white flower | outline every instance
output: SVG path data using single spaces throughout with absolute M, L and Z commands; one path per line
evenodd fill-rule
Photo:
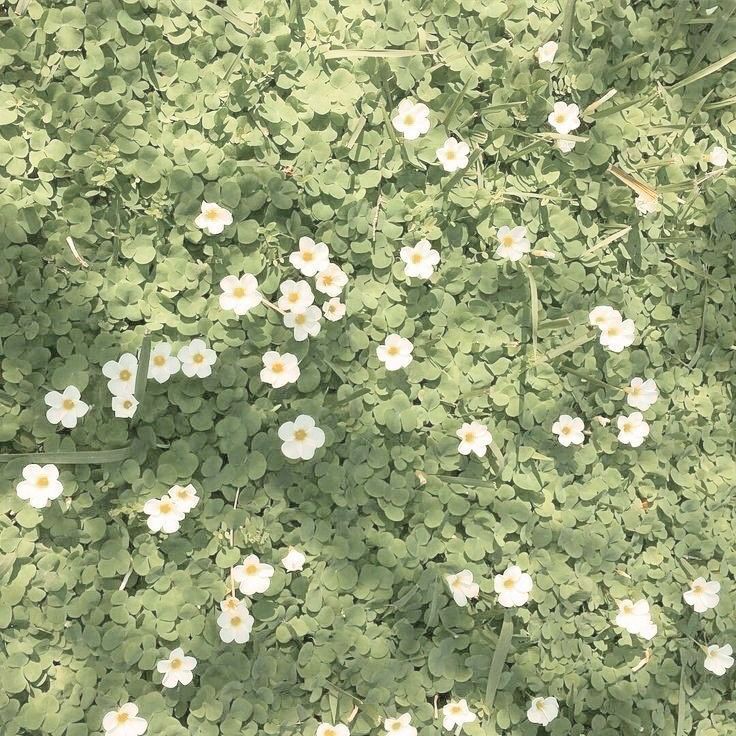
M 329 723 L 322 723 L 317 727 L 316 736 L 350 736 L 349 728 L 345 725 L 340 723 L 333 725 Z
M 709 163 L 717 167 L 723 167 L 727 165 L 728 161 L 728 153 L 726 149 L 716 146 L 709 152 L 708 159 Z
M 734 665 L 733 651 L 730 644 L 720 647 L 714 644 L 707 647 L 704 665 L 705 669 L 719 676 L 723 675 Z
M 502 226 L 496 233 L 499 245 L 496 251 L 497 256 L 514 262 L 520 260 L 524 255 L 530 251 L 530 242 L 527 237 L 526 227 L 520 226 L 510 228 L 507 226 Z
M 44 398 L 45 403 L 50 407 L 46 413 L 46 417 L 49 422 L 53 424 L 61 423 L 64 428 L 75 428 L 79 418 L 83 417 L 88 411 L 89 407 L 85 402 L 81 401 L 81 395 L 79 390 L 75 386 L 70 385 L 61 393 L 57 391 L 51 391 L 46 394 Z
M 657 400 L 659 396 L 657 387 L 655 381 L 651 379 L 633 378 L 630 385 L 630 389 L 627 393 L 627 403 L 631 406 L 642 411 L 648 410 Z
M 233 613 L 237 611 L 248 611 L 246 602 L 240 600 L 234 596 L 229 596 L 220 602 L 221 611 Z
M 465 698 L 458 701 L 452 701 L 444 706 L 442 710 L 443 716 L 443 727 L 448 730 L 457 729 L 456 733 L 459 734 L 465 724 L 476 721 L 476 714 L 469 709 Z
M 578 445 L 584 443 L 584 424 L 582 419 L 578 418 L 574 418 L 568 415 L 561 415 L 557 421 L 552 424 L 552 432 L 558 436 L 558 440 L 560 444 L 566 447 L 572 445 Z
M 242 605 L 233 610 L 225 610 L 217 617 L 217 623 L 220 630 L 219 633 L 221 640 L 226 643 L 235 642 L 240 644 L 245 643 L 249 640 L 251 631 L 253 627 L 254 620 L 245 606 Z
M 633 447 L 638 447 L 643 443 L 645 438 L 649 435 L 649 426 L 640 412 L 633 412 L 627 417 L 623 416 L 617 417 L 617 426 L 619 430 L 618 439 L 621 443 L 630 445 Z
M 576 141 L 572 140 L 562 139 L 557 139 L 555 142 L 555 146 L 563 153 L 570 153 L 575 147 Z
M 118 361 L 109 361 L 104 364 L 102 368 L 103 375 L 110 379 L 107 385 L 109 390 L 114 396 L 121 395 L 129 395 L 133 393 L 135 385 L 136 376 L 138 368 L 138 362 L 136 356 L 130 353 L 124 353 Z
M 465 569 L 455 574 L 449 574 L 445 576 L 448 585 L 451 593 L 456 604 L 460 606 L 466 606 L 469 599 L 477 598 L 479 594 L 479 585 L 473 581 L 473 573 L 469 570 Z
M 132 703 L 126 703 L 116 710 L 108 712 L 104 717 L 102 724 L 105 732 L 105 736 L 142 736 L 145 732 L 148 726 L 146 719 L 138 715 L 138 709 L 136 705 Z
M 523 572 L 516 564 L 508 567 L 502 575 L 496 575 L 494 579 L 494 590 L 498 595 L 499 604 L 507 608 L 525 605 L 528 602 L 533 585 L 532 579 L 530 575 Z
M 55 465 L 49 464 L 42 466 L 35 464 L 30 464 L 25 466 L 22 472 L 23 480 L 16 485 L 16 492 L 19 498 L 28 502 L 34 508 L 39 509 L 50 505 L 51 500 L 58 498 L 63 493 L 63 486 L 59 479 L 59 470 Z
M 559 134 L 569 134 L 580 126 L 579 113 L 579 108 L 577 104 L 567 104 L 563 102 L 555 102 L 552 113 L 548 116 L 548 122 Z
M 296 417 L 293 422 L 286 422 L 279 427 L 278 435 L 283 442 L 281 449 L 282 453 L 289 459 L 311 459 L 314 455 L 316 450 L 324 445 L 325 437 L 323 430 L 316 426 L 315 421 L 311 416 L 302 414 Z
M 457 141 L 454 137 L 450 137 L 445 142 L 441 148 L 437 149 L 436 154 L 439 161 L 446 172 L 452 172 L 467 167 L 468 163 L 468 156 L 470 149 L 467 143 Z
M 545 64 L 552 63 L 558 50 L 558 44 L 554 41 L 548 41 L 536 50 L 536 56 L 539 64 Z
M 185 486 L 175 485 L 170 488 L 167 494 L 173 503 L 185 514 L 189 512 L 198 505 L 199 499 L 195 488 L 191 483 Z
M 114 414 L 117 418 L 131 418 L 135 413 L 139 403 L 133 394 L 113 395 L 111 404 Z
M 391 371 L 404 368 L 412 362 L 412 355 L 413 345 L 408 339 L 404 338 L 397 334 L 391 334 L 386 337 L 384 344 L 377 346 L 377 356 L 379 360 L 385 364 L 386 370 Z
M 277 351 L 269 351 L 264 354 L 262 359 L 264 367 L 260 372 L 260 378 L 262 382 L 269 384 L 275 388 L 279 388 L 296 381 L 300 375 L 300 371 L 296 356 L 290 353 L 279 354 Z
M 315 336 L 320 332 L 321 328 L 320 321 L 322 314 L 318 306 L 313 305 L 308 307 L 303 312 L 288 312 L 283 316 L 284 325 L 289 328 L 293 328 L 294 339 L 300 342 L 305 340 L 310 336 Z
M 251 596 L 257 593 L 264 593 L 269 587 L 271 578 L 274 573 L 274 569 L 270 564 L 262 563 L 256 555 L 252 554 L 245 558 L 241 565 L 237 565 L 232 568 L 232 576 L 235 583 L 239 585 L 239 591 L 245 595 Z
M 324 315 L 326 319 L 333 322 L 341 319 L 346 314 L 346 305 L 341 302 L 339 298 L 335 297 L 329 300 L 323 305 Z
M 406 140 L 415 140 L 421 135 L 426 134 L 430 128 L 429 113 L 428 107 L 422 103 L 414 103 L 408 99 L 403 99 L 398 106 L 398 113 L 392 120 L 393 125 L 397 131 L 403 134 Z
M 307 282 L 303 280 L 296 282 L 292 280 L 286 280 L 280 286 L 281 295 L 278 300 L 278 307 L 285 312 L 292 312 L 297 313 L 304 312 L 314 301 L 314 295 L 311 288 Z
M 232 214 L 226 209 L 215 203 L 210 203 L 203 201 L 201 205 L 201 212 L 195 220 L 196 227 L 204 230 L 211 235 L 221 234 L 225 227 L 230 225 L 233 221 Z
M 553 697 L 538 697 L 531 700 L 531 704 L 527 712 L 527 718 L 532 723 L 546 726 L 559 715 L 559 707 L 557 699 Z
M 635 603 L 629 599 L 617 601 L 618 611 L 615 620 L 616 625 L 624 629 L 630 634 L 640 636 L 648 640 L 652 638 L 656 635 L 657 629 L 656 625 L 652 622 L 650 610 L 648 602 L 643 598 Z
M 198 338 L 193 340 L 187 345 L 182 346 L 178 353 L 178 359 L 181 364 L 181 370 L 188 377 L 196 376 L 202 378 L 209 376 L 212 372 L 212 366 L 215 362 L 217 357 L 214 350 L 207 348 L 206 343 L 201 339 Z
M 290 548 L 288 553 L 281 559 L 282 564 L 286 571 L 291 572 L 302 571 L 306 558 L 304 554 L 295 548 Z
M 386 718 L 384 721 L 384 728 L 388 736 L 417 736 L 417 729 L 411 725 L 411 713 L 405 713 L 395 718 Z
M 603 329 L 612 324 L 619 324 L 622 320 L 621 315 L 618 311 L 611 307 L 606 305 L 602 305 L 594 308 L 589 314 L 589 323 L 594 326 L 600 329 Z
M 317 243 L 311 238 L 307 237 L 301 237 L 298 246 L 298 250 L 291 253 L 289 257 L 289 262 L 305 276 L 312 277 L 329 265 L 329 250 L 326 244 L 321 242 Z
M 635 206 L 640 215 L 645 215 L 657 213 L 660 209 L 658 198 L 650 195 L 639 194 L 634 201 Z
M 198 661 L 193 657 L 189 656 L 185 656 L 182 648 L 177 648 L 170 652 L 168 658 L 157 662 L 157 671 L 163 675 L 162 684 L 164 688 L 171 688 L 175 687 L 179 684 L 186 685 L 192 682 L 193 676 L 193 671 Z
M 167 534 L 175 533 L 179 528 L 180 522 L 184 519 L 185 513 L 167 494 L 158 499 L 149 499 L 144 505 L 143 509 L 144 513 L 148 515 L 147 524 L 150 530 L 154 532 L 162 531 Z
M 602 328 L 599 338 L 601 345 L 608 348 L 612 352 L 619 353 L 629 346 L 633 343 L 636 335 L 636 329 L 633 320 L 627 319 L 618 322 L 613 321 Z
M 158 342 L 151 350 L 150 358 L 147 377 L 152 378 L 161 384 L 167 381 L 171 376 L 179 371 L 180 365 L 178 358 L 172 355 L 172 345 L 166 342 Z
M 684 592 L 683 597 L 686 603 L 693 607 L 695 612 L 702 613 L 717 606 L 719 602 L 720 583 L 716 581 L 711 581 L 707 582 L 703 577 L 699 577 L 692 582 L 689 590 Z
M 331 297 L 336 297 L 340 295 L 343 289 L 348 282 L 348 276 L 344 273 L 340 267 L 335 264 L 329 264 L 326 268 L 320 271 L 317 275 L 315 281 L 315 286 L 317 290 Z
M 400 251 L 400 258 L 405 264 L 405 276 L 423 279 L 428 279 L 432 276 L 435 266 L 440 262 L 440 254 L 436 250 L 432 249 L 430 242 L 424 238 L 411 247 L 402 247 Z
M 489 430 L 483 425 L 478 422 L 473 421 L 472 423 L 464 423 L 461 428 L 457 430 L 456 435 L 460 440 L 458 452 L 463 455 L 468 455 L 472 452 L 479 457 L 485 456 L 487 448 L 492 442 L 492 436 Z
M 219 298 L 220 307 L 224 310 L 232 311 L 238 316 L 242 316 L 261 303 L 263 295 L 259 292 L 257 279 L 251 274 L 245 273 L 239 277 L 234 275 L 225 276 L 220 282 L 220 287 L 223 292 Z

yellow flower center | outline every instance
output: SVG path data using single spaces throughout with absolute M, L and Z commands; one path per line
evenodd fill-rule
M 177 670 L 181 668 L 183 664 L 182 660 L 178 658 L 176 658 L 170 661 L 170 668 L 173 670 Z
M 417 253 L 414 253 L 411 258 L 411 259 L 414 264 L 418 264 L 421 263 L 423 258 L 421 254 Z
M 250 564 L 246 565 L 244 570 L 247 575 L 253 575 L 257 574 L 258 570 L 258 566 L 254 563 L 248 563 Z
M 122 724 L 126 723 L 129 719 L 129 715 L 127 713 L 123 712 L 118 712 L 116 716 L 116 717 L 118 724 Z
M 608 328 L 608 334 L 611 336 L 617 336 L 621 333 L 619 327 L 614 325 Z
M 514 239 L 512 235 L 508 234 L 503 236 L 502 241 L 501 241 L 503 245 L 509 247 L 513 245 L 514 241 Z
M 541 700 L 538 700 L 536 704 L 536 708 L 541 711 L 545 710 L 544 709 L 544 701 L 540 699 Z
M 304 441 L 307 437 L 307 431 L 303 429 L 299 429 L 295 431 L 294 435 L 294 439 L 297 441 Z
M 36 481 L 36 485 L 39 487 L 47 487 L 49 484 L 49 480 L 47 476 L 39 476 Z
M 74 401 L 70 399 L 65 399 L 62 404 L 62 407 L 66 410 L 70 410 L 74 409 L 75 405 Z
M 314 255 L 312 251 L 306 250 L 302 252 L 302 259 L 307 262 L 312 261 L 314 257 Z
M 415 119 L 413 115 L 409 113 L 404 116 L 404 124 L 408 126 L 412 125 L 415 123 Z
M 504 581 L 503 586 L 504 588 L 509 590 L 514 588 L 515 586 L 515 580 L 510 578 L 508 578 Z
M 241 626 L 242 620 L 239 616 L 235 616 L 231 618 L 231 625 L 235 627 Z
M 622 430 L 627 433 L 632 431 L 633 427 L 632 423 L 628 422 L 625 422 L 622 427 Z
M 193 362 L 197 364 L 201 364 L 204 360 L 204 356 L 200 353 L 198 353 L 193 356 Z
M 292 303 L 294 303 L 298 302 L 299 298 L 299 293 L 295 291 L 292 291 L 288 296 L 288 301 Z
M 153 360 L 154 365 L 158 367 L 164 366 L 166 362 L 166 358 L 162 355 L 156 355 Z
M 559 124 L 563 124 L 566 120 L 566 115 L 563 113 L 557 113 L 555 116 L 555 122 Z
M 392 723 L 391 728 L 391 730 L 396 731 L 402 730 L 401 729 L 402 725 L 400 721 L 396 720 Z
M 131 379 L 132 375 L 130 371 L 126 369 L 124 369 L 120 371 L 119 376 L 120 380 L 124 381 L 128 381 Z
M 570 425 L 566 425 L 561 429 L 561 434 L 565 435 L 569 435 L 572 431 L 572 427 Z
M 132 404 L 133 403 L 129 400 L 125 400 L 123 403 L 123 407 L 126 409 L 127 409 L 131 408 Z
M 162 514 L 168 514 L 172 512 L 173 508 L 172 504 L 171 504 L 167 502 L 164 502 L 160 504 L 159 508 L 159 512 Z
M 279 374 L 283 372 L 284 371 L 284 367 L 283 363 L 279 362 L 274 362 L 271 367 L 271 370 L 275 373 Z
M 244 288 L 240 287 L 236 287 L 233 291 L 233 295 L 234 297 L 239 299 L 243 298 L 246 294 L 246 290 Z
M 456 156 L 455 150 L 451 149 L 445 151 L 445 156 L 446 160 L 454 160 Z
M 327 286 L 331 285 L 333 282 L 333 277 L 329 275 L 324 275 L 322 278 L 323 284 Z
M 398 355 L 400 351 L 398 347 L 394 345 L 387 347 L 387 354 L 391 356 L 393 356 Z
M 462 713 L 462 709 L 463 710 L 461 706 L 456 704 L 451 707 L 451 711 L 454 715 L 458 715 Z
M 701 594 L 704 590 L 701 584 L 696 584 L 692 586 L 692 592 L 696 594 Z
M 306 321 L 306 316 L 303 314 L 296 314 L 294 318 L 295 324 L 300 325 L 304 324 Z
M 474 432 L 470 431 L 466 433 L 464 438 L 467 443 L 472 443 L 475 441 L 475 437 Z
M 208 208 L 205 214 L 206 219 L 210 221 L 215 221 L 218 219 L 219 215 L 218 209 L 214 208 Z

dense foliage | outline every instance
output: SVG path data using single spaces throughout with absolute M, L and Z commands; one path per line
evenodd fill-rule
M 440 734 L 443 704 L 463 697 L 479 717 L 463 729 L 471 736 L 544 732 L 526 718 L 530 697 L 555 696 L 561 713 L 547 728 L 555 736 L 659 734 L 734 735 L 733 671 L 719 678 L 703 668 L 702 644 L 736 644 L 734 617 L 734 286 L 734 167 L 708 163 L 713 146 L 736 151 L 736 6 L 732 3 L 544 0 L 230 0 L 225 6 L 202 0 L 21 2 L 0 8 L 0 478 L 0 732 L 5 736 L 83 736 L 101 732 L 104 714 L 131 700 L 157 736 L 313 735 L 320 721 L 348 723 L 353 736 L 382 732 L 383 718 L 409 711 L 421 736 Z M 318 335 L 297 343 L 277 312 L 261 304 L 241 318 L 220 308 L 220 281 L 228 275 L 255 274 L 264 297 L 276 302 L 282 281 L 301 278 L 288 259 L 302 235 L 324 242 L 348 278 L 345 319 L 324 322 Z M 178 348 L 198 337 L 217 353 L 211 376 L 137 382 L 138 409 L 131 420 L 114 417 L 102 366 L 129 351 L 146 360 L 151 344 L 165 339 Z M 249 601 L 255 627 L 247 644 L 221 642 L 216 621 L 235 565 L 252 552 L 276 568 L 269 589 Z M 655 379 L 661 398 L 645 414 L 651 431 L 640 448 L 618 442 L 615 418 L 630 411 L 623 390 L 635 376 Z M 191 483 L 202 499 L 172 535 L 150 532 L 142 506 L 174 485 Z M 26 464 L 57 463 L 65 491 L 47 509 L 34 509 L 14 492 Z M 312 415 L 327 439 L 311 461 L 285 458 L 277 429 L 300 414 Z M 636 324 L 635 344 L 617 354 L 599 345 L 587 314 L 609 304 Z M 47 421 L 46 393 L 77 386 L 91 410 L 70 431 Z M 648 599 L 659 633 L 646 642 L 615 625 L 616 600 Z M 493 577 L 516 563 L 535 581 L 528 604 L 508 611 L 498 604 Z M 178 645 L 198 660 L 192 684 L 163 690 L 156 663 Z M 293 352 L 301 363 L 298 382 L 275 390 L 259 379 L 264 352 Z M 407 278 L 398 252 L 426 237 L 442 257 L 430 281 Z M 431 129 L 416 140 L 406 141 L 390 122 L 405 97 L 429 106 Z M 546 118 L 561 99 L 581 108 L 574 150 L 561 152 Z M 524 225 L 536 254 L 516 263 L 495 257 L 497 228 Z M 489 427 L 494 449 L 482 458 L 459 455 L 456 431 L 473 419 Z M 413 361 L 403 370 L 387 372 L 375 350 L 391 332 L 413 341 Z M 682 595 L 697 576 L 721 581 L 719 606 L 698 615 Z M 195 225 L 202 201 L 220 203 L 234 218 L 221 235 L 208 235 Z M 444 576 L 468 568 L 481 592 L 467 607 L 454 603 Z M 435 153 L 450 135 L 470 145 L 470 163 L 446 174 Z M 563 414 L 581 417 L 588 433 L 580 446 L 561 447 L 551 425 Z M 651 215 L 637 212 L 636 193 L 616 171 L 655 188 L 662 207 Z M 287 573 L 279 562 L 291 546 L 308 557 L 302 573 Z M 553 63 L 539 65 L 536 50 L 549 39 L 560 43 Z

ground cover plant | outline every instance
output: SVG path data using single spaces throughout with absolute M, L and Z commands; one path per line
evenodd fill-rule
M 736 3 L 727 1 L 437 0 L 177 0 L 17 1 L 0 7 L 0 732 L 4 736 L 174 736 L 500 734 L 728 736 L 734 727 L 734 350 Z

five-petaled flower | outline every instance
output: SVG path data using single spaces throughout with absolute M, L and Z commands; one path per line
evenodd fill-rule
M 132 703 L 125 703 L 116 710 L 106 713 L 103 719 L 102 725 L 105 732 L 105 736 L 142 736 L 146 731 L 148 725 L 146 719 L 138 715 L 138 709 L 136 705 Z
M 560 444 L 566 447 L 573 445 L 578 445 L 584 443 L 584 425 L 583 420 L 577 417 L 574 418 L 569 415 L 563 414 L 552 424 L 552 432 L 558 436 L 558 440 Z
M 469 569 L 465 569 L 455 574 L 447 574 L 445 578 L 451 593 L 456 604 L 460 606 L 466 606 L 469 599 L 477 598 L 479 594 L 479 585 L 473 581 L 473 574 Z
M 450 137 L 445 142 L 436 152 L 437 157 L 445 172 L 453 172 L 467 167 L 469 161 L 468 156 L 470 149 L 467 143 L 461 141 L 457 141 L 454 137 Z
M 286 280 L 280 286 L 281 295 L 278 300 L 278 307 L 285 312 L 301 313 L 314 303 L 314 295 L 310 286 L 306 281 L 302 280 L 296 282 L 292 280 Z
M 734 664 L 733 650 L 731 645 L 727 644 L 723 646 L 713 644 L 705 648 L 705 653 L 704 668 L 718 676 L 724 675 Z
M 507 608 L 525 605 L 528 601 L 534 584 L 530 575 L 522 571 L 520 567 L 516 565 L 511 565 L 503 573 L 494 577 L 494 590 L 498 595 L 498 600 L 500 605 Z
M 275 351 L 269 351 L 264 354 L 262 358 L 264 366 L 260 373 L 260 377 L 261 381 L 270 385 L 274 388 L 279 388 L 298 380 L 300 373 L 297 356 L 289 352 L 281 354 Z
M 59 497 L 63 491 L 63 486 L 59 479 L 59 471 L 56 465 L 48 464 L 41 466 L 37 464 L 30 464 L 25 466 L 22 472 L 23 480 L 16 485 L 16 492 L 19 498 L 28 502 L 34 508 L 39 509 L 49 506 L 51 501 Z
M 312 459 L 317 449 L 324 445 L 325 437 L 323 430 L 316 426 L 315 421 L 310 415 L 298 415 L 295 420 L 283 423 L 278 430 L 278 435 L 282 442 L 281 449 L 283 454 L 290 459 Z
M 311 336 L 315 336 L 321 331 L 321 321 L 322 313 L 318 306 L 311 305 L 303 311 L 295 312 L 296 311 L 287 312 L 283 317 L 284 326 L 293 329 L 293 334 L 295 341 L 300 342 L 305 340 Z
M 332 297 L 338 297 L 349 280 L 347 276 L 337 264 L 329 264 L 326 268 L 320 270 L 315 279 L 315 288 L 320 292 Z
M 192 340 L 189 344 L 181 347 L 177 357 L 181 364 L 181 371 L 188 377 L 195 377 L 204 378 L 212 374 L 212 366 L 216 361 L 216 355 L 215 351 L 207 347 L 206 343 L 201 339 L 197 338 Z
M 719 602 L 720 583 L 717 581 L 706 581 L 703 577 L 699 577 L 690 584 L 690 589 L 684 592 L 683 597 L 686 603 L 693 607 L 694 611 L 698 613 L 703 613 L 710 609 L 715 608 Z
M 240 276 L 228 275 L 219 282 L 223 293 L 219 297 L 220 307 L 224 310 L 231 311 L 238 316 L 244 315 L 262 302 L 262 296 L 258 287 L 257 279 L 251 273 L 245 273 Z
M 427 133 L 430 127 L 429 114 L 429 109 L 424 103 L 415 103 L 408 99 L 404 99 L 399 104 L 396 116 L 392 118 L 392 123 L 397 131 L 403 134 L 405 140 L 415 140 L 422 135 Z
M 641 411 L 646 411 L 656 402 L 659 396 L 658 389 L 654 380 L 650 379 L 645 380 L 636 376 L 631 381 L 626 398 L 629 405 Z
M 549 64 L 553 62 L 558 49 L 558 44 L 554 41 L 548 41 L 537 49 L 536 56 L 539 64 Z
M 103 375 L 109 379 L 107 386 L 110 393 L 114 396 L 132 394 L 134 389 L 138 367 L 138 362 L 136 356 L 130 353 L 125 353 L 120 357 L 118 361 L 108 361 L 103 365 L 102 370 Z
M 160 384 L 165 382 L 180 369 L 180 360 L 172 354 L 172 347 L 170 343 L 166 342 L 159 342 L 152 347 L 150 355 L 147 377 L 153 379 Z
M 559 706 L 556 697 L 539 697 L 532 699 L 529 709 L 527 711 L 527 718 L 532 723 L 546 726 L 559 715 Z
M 289 259 L 290 263 L 301 272 L 303 276 L 312 277 L 329 266 L 329 250 L 326 244 L 321 242 L 316 243 L 313 239 L 305 236 L 300 238 L 298 245 L 298 249 L 290 254 Z
M 641 412 L 633 412 L 627 416 L 621 416 L 617 418 L 617 426 L 619 430 L 618 439 L 621 443 L 630 445 L 632 447 L 639 447 L 644 441 L 649 434 L 650 429 L 648 424 L 644 419 Z
M 185 655 L 183 649 L 180 647 L 171 651 L 167 659 L 157 661 L 157 671 L 163 675 L 162 682 L 163 687 L 168 688 L 174 688 L 179 684 L 186 685 L 192 682 L 193 676 L 193 671 L 198 661 L 193 657 Z
M 386 338 L 383 344 L 377 347 L 377 357 L 385 366 L 386 370 L 391 371 L 398 370 L 406 367 L 412 362 L 413 358 L 412 354 L 413 348 L 411 341 L 397 334 L 390 334 Z
M 195 220 L 195 226 L 205 231 L 211 235 L 216 235 L 222 233 L 225 227 L 230 225 L 233 221 L 232 214 L 226 209 L 215 203 L 210 203 L 203 201 L 201 205 L 201 211 Z
M 47 420 L 53 424 L 60 424 L 67 429 L 76 427 L 78 419 L 86 415 L 89 409 L 89 405 L 82 401 L 80 392 L 77 387 L 70 385 L 65 388 L 63 392 L 51 391 L 45 395 L 44 400 L 49 408 L 46 413 Z
M 286 555 L 282 558 L 281 562 L 284 568 L 288 572 L 292 572 L 301 571 L 303 568 L 307 557 L 300 551 L 292 547 L 291 547 Z
M 527 237 L 526 227 L 522 226 L 516 226 L 512 228 L 505 226 L 501 226 L 497 231 L 496 236 L 500 244 L 496 250 L 496 256 L 515 262 L 519 260 L 530 251 L 531 247 L 530 242 Z
M 549 124 L 560 134 L 569 134 L 580 126 L 579 113 L 579 108 L 577 104 L 569 104 L 559 101 L 554 104 L 553 109 L 548 118 Z
M 458 431 L 457 429 L 456 436 L 461 440 L 457 451 L 464 456 L 473 453 L 479 457 L 485 456 L 487 449 L 492 443 L 492 435 L 486 426 L 475 421 L 468 423 L 464 423 Z
M 413 246 L 402 247 L 400 251 L 400 258 L 405 264 L 405 276 L 422 279 L 428 279 L 433 275 L 434 267 L 440 262 L 440 253 L 432 248 L 430 243 L 427 239 L 422 239 Z
M 417 729 L 411 725 L 411 713 L 404 713 L 394 718 L 386 718 L 384 721 L 384 728 L 388 736 L 417 736 Z
M 143 509 L 144 513 L 148 515 L 147 524 L 150 530 L 154 532 L 162 532 L 166 534 L 170 534 L 175 532 L 179 529 L 180 523 L 185 518 L 185 513 L 179 505 L 171 499 L 167 494 L 160 498 L 150 499 L 144 504 Z
M 462 699 L 458 701 L 451 701 L 442 708 L 443 719 L 442 723 L 444 728 L 451 731 L 455 730 L 457 735 L 461 732 L 464 725 L 475 721 L 477 717 L 475 713 L 469 709 L 466 699 Z

